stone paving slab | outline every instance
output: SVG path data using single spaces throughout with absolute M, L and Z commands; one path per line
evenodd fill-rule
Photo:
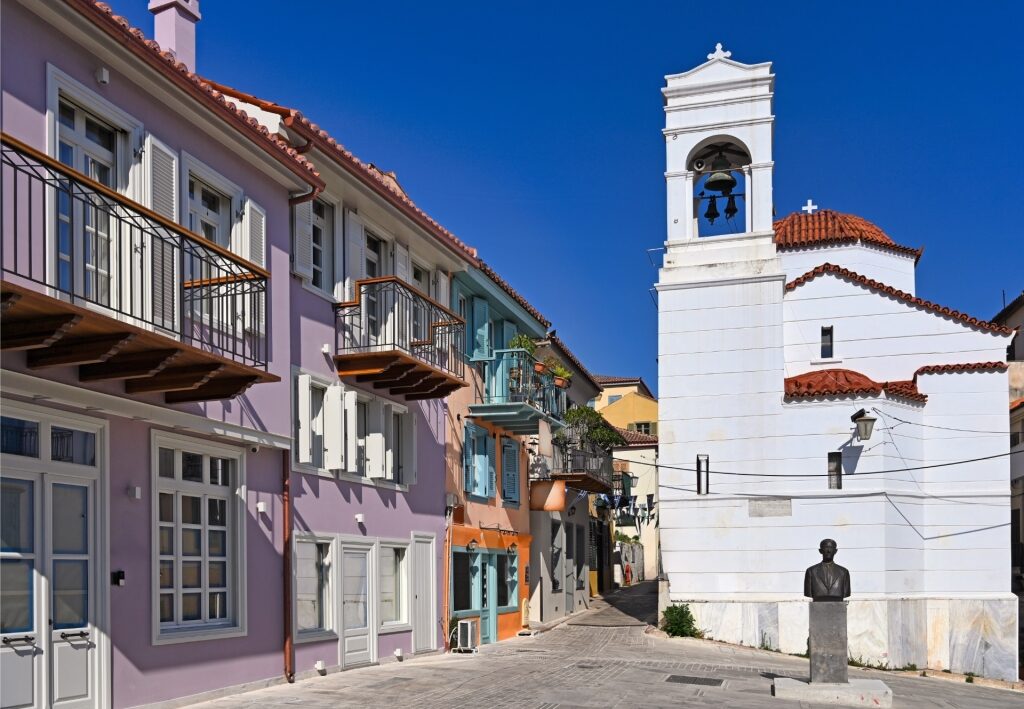
M 614 616 L 609 607 L 625 615 L 622 626 L 567 623 L 537 636 L 516 638 L 494 645 L 484 646 L 478 654 L 426 656 L 328 675 L 223 698 L 200 705 L 208 709 L 353 707 L 374 707 L 430 709 L 459 707 L 553 709 L 728 707 L 732 709 L 820 709 L 820 705 L 771 697 L 772 680 L 777 677 L 808 679 L 808 660 L 777 653 L 707 641 L 658 637 L 635 623 L 637 614 L 647 613 L 639 589 L 620 599 L 610 596 L 608 606 L 585 611 L 584 615 L 605 613 L 602 623 Z M 1000 709 L 1024 706 L 1024 693 L 850 667 L 850 678 L 881 679 L 893 690 L 895 709 Z M 721 686 L 704 686 L 669 680 L 674 676 L 721 679 Z

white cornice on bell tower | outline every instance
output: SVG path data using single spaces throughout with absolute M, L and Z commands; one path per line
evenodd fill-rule
M 666 76 L 666 86 L 662 89 L 666 119 L 663 132 L 666 143 L 666 174 L 668 211 L 667 240 L 669 247 L 695 242 L 700 235 L 694 192 L 701 175 L 694 167 L 694 159 L 700 151 L 718 143 L 731 143 L 748 158 L 733 169 L 742 175 L 746 192 L 742 196 L 746 212 L 741 234 L 752 238 L 770 236 L 772 228 L 772 151 L 773 117 L 772 108 L 774 81 L 770 63 L 746 64 L 733 60 L 731 53 L 718 44 L 706 62 L 688 71 Z

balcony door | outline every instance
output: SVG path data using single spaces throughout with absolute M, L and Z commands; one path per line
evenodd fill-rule
M 121 260 L 130 261 L 131 244 L 124 244 L 114 232 L 115 224 L 110 208 L 112 201 L 96 193 L 87 193 L 62 181 L 56 189 L 56 230 L 52 268 L 56 271 L 54 280 L 59 290 L 87 303 L 127 311 L 131 309 L 119 303 L 116 280 L 113 276 Z M 118 183 L 117 166 L 117 130 L 73 103 L 61 100 L 59 104 L 57 127 L 57 159 L 68 167 L 109 188 L 116 189 Z
M 19 466 L 16 457 L 5 455 L 0 497 L 3 518 L 0 569 L 0 706 L 4 709 L 54 707 L 61 709 L 89 709 L 100 705 L 100 683 L 104 675 L 103 656 L 98 650 L 97 615 L 99 604 L 97 541 L 97 482 L 96 477 L 58 474 L 38 465 Z M 44 443 L 34 450 L 45 453 L 47 434 L 52 430 L 54 452 L 63 447 L 74 454 L 87 450 L 86 433 L 23 421 L 12 427 L 12 419 L 5 419 L 5 450 L 16 437 L 19 443 Z M 33 442 L 23 436 L 32 431 Z

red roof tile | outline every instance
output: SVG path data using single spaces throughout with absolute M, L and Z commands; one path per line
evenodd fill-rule
M 333 158 L 366 185 L 404 212 L 407 216 L 471 263 L 477 266 L 477 250 L 462 241 L 417 206 L 408 196 L 397 180 L 395 173 L 385 171 L 371 163 L 363 162 L 323 129 L 308 120 L 300 111 L 274 103 L 220 83 L 206 80 L 220 92 L 283 117 L 285 125 L 299 133 L 307 140 L 316 143 L 324 153 Z
M 550 327 L 551 323 L 519 293 L 514 289 L 486 263 L 482 260 L 479 260 L 479 269 L 489 278 L 525 309 L 546 328 Z
M 1024 398 L 1020 398 L 1010 402 L 1009 408 L 1011 412 L 1015 411 L 1018 408 L 1024 406 Z
M 919 368 L 915 373 L 915 380 L 917 375 L 924 374 L 959 373 L 965 372 L 988 371 L 1005 371 L 1009 368 L 1006 362 L 994 362 L 933 365 L 929 365 Z
M 841 213 L 825 209 L 812 214 L 794 213 L 774 223 L 775 241 L 781 249 L 806 247 L 832 244 L 866 242 L 919 259 L 923 250 L 898 245 L 878 227 L 862 217 Z
M 919 391 L 917 385 L 917 377 L 922 374 L 963 373 L 990 371 L 1005 371 L 1008 366 L 1004 363 L 998 362 L 924 365 L 916 370 L 913 379 L 884 382 L 877 382 L 861 373 L 844 369 L 827 369 L 817 370 L 786 378 L 784 384 L 786 398 L 815 398 L 841 396 L 878 396 L 884 391 L 888 398 L 903 398 L 914 402 L 925 403 L 928 396 Z
M 922 308 L 980 330 L 1001 334 L 1012 334 L 1015 330 L 970 316 L 950 308 L 941 306 L 909 294 L 836 265 L 825 263 L 786 284 L 786 290 L 790 291 L 822 275 L 833 275 L 888 295 L 907 304 Z
M 233 125 L 271 154 L 278 158 L 319 192 L 325 186 L 313 164 L 281 138 L 270 133 L 267 129 L 227 100 L 205 80 L 190 71 L 169 52 L 163 51 L 155 41 L 147 39 L 141 30 L 132 27 L 126 19 L 113 13 L 112 9 L 104 3 L 93 0 L 63 0 L 69 5 L 153 67 L 164 74 L 180 88 L 190 93 L 202 104 Z
M 616 426 L 615 429 L 625 440 L 628 447 L 642 447 L 658 444 L 658 436 L 647 434 L 622 428 Z
M 603 386 L 618 386 L 637 385 L 642 388 L 646 395 L 653 399 L 655 398 L 653 394 L 641 377 L 628 377 L 609 375 L 594 375 L 594 379 Z

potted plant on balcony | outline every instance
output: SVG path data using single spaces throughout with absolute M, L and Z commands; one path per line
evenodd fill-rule
M 559 362 L 554 363 L 549 365 L 550 371 L 554 378 L 555 386 L 564 389 L 568 388 L 572 374 L 570 370 Z
M 532 357 L 536 350 L 536 345 L 533 340 L 524 334 L 516 334 L 508 343 L 507 348 L 515 350 L 524 350 Z M 509 369 L 509 382 L 522 387 L 522 370 L 517 358 L 512 360 L 512 365 Z

